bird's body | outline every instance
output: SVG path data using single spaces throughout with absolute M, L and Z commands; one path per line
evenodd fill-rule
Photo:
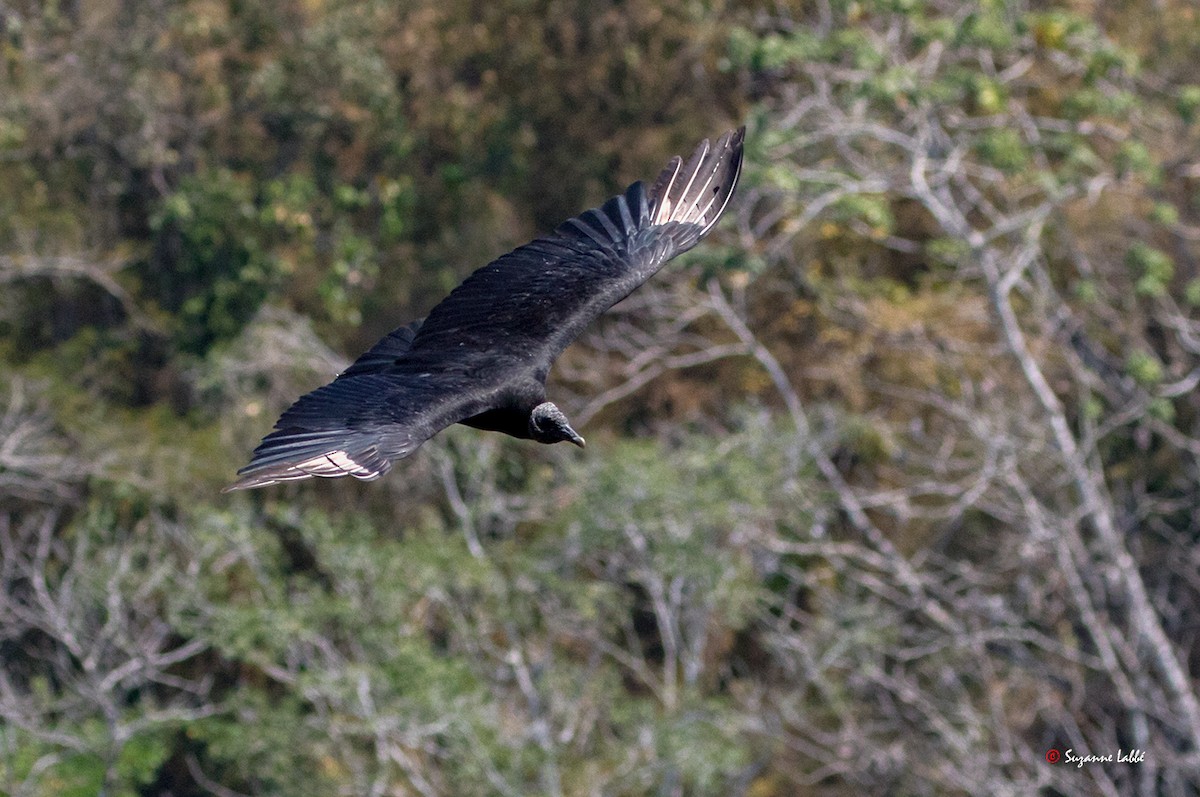
M 583 446 L 583 440 L 545 395 L 545 381 L 554 360 L 591 321 L 642 284 L 669 259 L 695 245 L 711 229 L 727 205 L 740 172 L 744 128 L 722 136 L 712 147 L 704 140 L 686 163 L 674 157 L 649 190 L 635 182 L 625 193 L 561 225 L 554 235 L 533 241 L 475 271 L 424 319 L 400 328 L 382 339 L 331 383 L 306 395 L 286 410 L 229 490 L 249 488 L 315 476 L 375 479 L 446 426 L 457 423 L 545 443 L 568 441 Z

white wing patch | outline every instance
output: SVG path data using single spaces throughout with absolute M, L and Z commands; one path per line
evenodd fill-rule
M 709 213 L 719 198 L 717 193 L 708 190 L 717 174 L 724 165 L 720 160 L 710 164 L 708 169 L 703 169 L 705 157 L 710 150 L 706 140 L 694 157 L 698 157 L 700 164 L 691 174 L 682 189 L 678 191 L 678 199 L 672 200 L 672 193 L 676 186 L 676 181 L 680 174 L 682 164 L 677 162 L 669 180 L 659 193 L 658 206 L 652 223 L 658 225 L 673 221 L 706 225 L 709 219 Z M 707 202 L 702 209 L 699 204 L 706 199 Z M 701 172 L 707 171 L 706 178 Z M 703 179 L 702 183 L 698 182 L 698 178 Z
M 366 480 L 377 478 L 383 472 L 355 461 L 347 452 L 340 450 L 334 450 L 295 464 L 294 468 L 310 476 L 329 477 L 338 477 L 346 475 L 350 475 L 356 478 Z

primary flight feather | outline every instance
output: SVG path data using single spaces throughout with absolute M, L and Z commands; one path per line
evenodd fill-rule
M 636 289 L 670 259 L 698 244 L 725 211 L 740 174 L 745 128 L 723 134 L 714 144 L 703 141 L 686 161 L 674 156 L 649 189 L 638 181 L 617 197 L 562 224 L 553 235 L 531 242 L 475 271 L 424 318 L 391 332 L 329 384 L 305 395 L 286 410 L 226 491 L 258 487 L 317 476 L 376 479 L 442 429 L 456 422 L 544 443 L 568 441 L 583 447 L 584 441 L 554 404 L 546 401 L 545 381 L 553 361 L 591 321 Z

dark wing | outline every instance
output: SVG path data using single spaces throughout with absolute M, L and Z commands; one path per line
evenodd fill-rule
M 639 182 L 598 209 L 590 210 L 560 226 L 554 235 L 521 247 L 473 273 L 429 314 L 412 343 L 412 352 L 449 357 L 483 354 L 509 367 L 514 359 L 543 382 L 554 359 L 591 321 L 646 281 L 669 259 L 693 247 L 716 223 L 729 201 L 740 173 L 744 134 L 744 128 L 724 134 L 714 145 L 704 140 L 686 162 L 675 156 L 648 190 Z
M 356 375 L 380 372 L 395 364 L 396 360 L 408 351 L 415 336 L 423 321 L 419 319 L 405 326 L 396 329 L 376 343 L 372 348 L 362 355 L 348 368 L 339 375 L 338 379 Z
M 437 372 L 423 371 L 416 362 L 412 368 L 400 369 L 393 366 L 387 373 L 344 374 L 331 383 L 301 397 L 278 420 L 273 431 L 255 449 L 250 464 L 238 471 L 240 479 L 223 491 L 245 489 L 316 476 L 333 477 L 349 475 L 369 481 L 389 471 L 392 461 L 411 455 L 426 440 L 445 427 L 490 408 L 495 397 L 479 390 L 469 374 L 459 369 L 443 369 Z

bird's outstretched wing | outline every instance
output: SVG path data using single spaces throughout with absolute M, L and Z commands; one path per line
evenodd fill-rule
M 741 170 L 744 130 L 725 133 L 714 145 L 704 140 L 686 162 L 675 156 L 648 190 L 639 182 L 601 206 L 563 223 L 554 234 L 521 247 L 474 272 L 423 320 L 395 330 L 370 349 L 333 382 L 304 396 L 284 413 L 228 490 L 251 488 L 314 476 L 375 479 L 446 426 L 511 402 L 513 396 L 543 382 L 555 358 L 593 319 L 641 285 L 669 259 L 693 247 L 713 227 L 729 202 Z
M 349 367 L 339 375 L 338 380 L 362 374 L 375 373 L 385 370 L 394 365 L 398 359 L 408 351 L 417 332 L 423 323 L 423 319 L 418 319 L 405 326 L 399 327 L 378 341 L 372 348 L 362 355 Z
M 413 368 L 401 369 L 392 366 L 387 373 L 344 374 L 325 386 L 304 395 L 285 412 L 255 450 L 250 463 L 238 472 L 240 479 L 223 491 L 252 488 L 315 476 L 326 477 L 352 476 L 365 480 L 374 479 L 389 471 L 392 462 L 410 455 L 429 438 L 447 426 L 491 408 L 495 397 L 479 387 L 467 372 L 454 368 L 423 372 L 417 362 Z
M 554 235 L 530 242 L 473 273 L 429 314 L 411 344 L 413 353 L 437 353 L 452 357 L 469 353 L 491 355 L 506 368 L 516 359 L 544 380 L 554 359 L 589 323 L 652 276 L 667 260 L 693 247 L 712 228 L 728 204 L 741 170 L 744 133 L 744 128 L 724 134 L 713 144 L 703 141 L 686 162 L 675 156 L 648 190 L 638 181 L 623 194 L 562 224 Z

